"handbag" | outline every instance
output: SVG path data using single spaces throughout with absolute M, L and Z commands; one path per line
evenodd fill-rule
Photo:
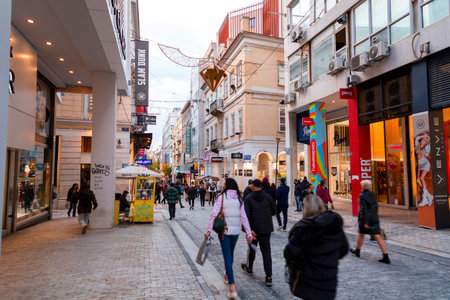
M 213 230 L 220 235 L 221 233 L 223 241 L 225 234 L 227 230 L 227 227 L 224 214 L 223 211 L 223 207 L 224 197 L 222 194 L 222 198 L 221 209 L 220 211 L 214 220 L 213 225 Z
M 203 266 L 205 262 L 209 252 L 210 247 L 214 239 L 211 235 L 207 239 L 206 236 L 201 246 L 197 255 L 196 261 L 199 265 Z

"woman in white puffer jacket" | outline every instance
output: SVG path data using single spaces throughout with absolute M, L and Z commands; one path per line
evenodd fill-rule
M 209 237 L 213 226 L 214 220 L 220 212 L 223 203 L 223 212 L 225 217 L 225 221 L 227 226 L 227 230 L 224 236 L 219 235 L 219 239 L 223 253 L 226 272 L 224 276 L 224 281 L 229 284 L 230 290 L 227 296 L 228 298 L 233 299 L 237 297 L 232 266 L 233 264 L 233 254 L 242 226 L 244 227 L 247 238 L 247 242 L 250 244 L 253 240 L 251 231 L 238 186 L 235 180 L 231 178 L 227 178 L 225 181 L 223 193 L 218 196 L 211 215 L 208 230 L 205 236 Z

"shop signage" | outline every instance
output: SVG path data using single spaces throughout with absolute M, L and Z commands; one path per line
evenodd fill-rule
M 353 88 L 340 88 L 339 91 L 339 99 L 356 99 L 356 90 Z
M 223 162 L 223 157 L 212 157 L 210 158 L 211 162 L 215 163 L 219 163 Z
M 349 140 L 348 136 L 342 137 L 340 137 L 338 132 L 335 132 L 334 140 L 335 142 L 335 146 L 337 146 L 344 143 L 347 143 Z
M 191 125 L 187 125 L 186 128 L 186 154 L 191 154 Z
M 297 142 L 299 142 L 305 144 L 310 144 L 310 130 L 311 132 L 310 126 L 304 125 L 302 123 L 302 119 L 305 118 L 309 118 L 309 111 L 305 111 L 296 115 L 297 121 Z
M 124 17 L 125 16 L 124 9 L 124 0 L 111 0 L 111 5 L 113 9 L 113 13 L 115 16 L 115 21 L 116 29 L 118 36 L 118 37 L 120 44 L 123 57 L 124 61 L 126 58 L 126 39 L 124 27 L 125 22 Z
M 209 162 L 210 160 L 210 155 L 206 153 L 205 152 L 203 160 L 206 162 Z
M 135 160 L 135 163 L 141 165 L 152 165 L 152 160 L 150 159 L 151 160 L 146 160 L 142 159 L 144 160 Z
M 244 155 L 243 158 L 245 161 L 250 161 L 251 159 L 251 155 Z
M 146 149 L 143 148 L 139 149 L 138 154 L 140 156 L 144 156 L 145 154 L 145 150 Z
M 305 126 L 310 126 L 315 124 L 315 123 L 313 119 L 308 117 L 309 118 L 302 118 L 302 125 Z
M 148 51 L 148 41 L 141 41 L 137 40 L 135 43 L 135 106 L 148 106 L 148 62 L 149 58 Z
M 150 115 L 148 116 L 147 117 L 147 124 L 150 125 L 156 125 L 156 116 Z
M 231 159 L 243 159 L 243 154 L 241 153 L 231 153 Z

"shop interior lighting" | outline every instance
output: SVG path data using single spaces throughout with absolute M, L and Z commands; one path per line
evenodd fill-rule
M 70 75 L 71 74 L 74 74 L 74 71 L 73 70 L 69 70 Z
M 51 46 L 54 44 L 52 42 L 48 41 L 46 43 L 47 46 Z
M 59 60 L 59 61 L 64 62 L 64 58 L 60 57 Z
M 82 81 L 77 81 L 77 84 L 82 84 Z
M 31 24 L 34 24 L 34 20 L 32 19 L 27 19 L 27 22 Z

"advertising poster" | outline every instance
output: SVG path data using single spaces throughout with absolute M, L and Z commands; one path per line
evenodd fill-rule
M 310 103 L 309 112 L 310 116 L 309 117 L 313 119 L 314 123 L 310 126 L 311 130 L 310 138 L 311 158 L 311 183 L 314 187 L 314 192 L 322 179 L 327 179 L 327 168 L 326 155 L 327 151 L 326 142 L 325 109 L 325 103 L 316 102 L 311 104 Z
M 148 41 L 135 41 L 135 106 L 148 106 L 148 63 L 149 59 L 148 48 Z
M 414 170 L 416 175 L 416 201 L 418 209 L 419 225 L 424 227 L 435 228 L 436 226 L 435 220 L 434 201 L 433 178 L 431 162 L 431 140 L 429 118 L 428 112 L 423 112 L 412 115 L 414 143 L 414 157 L 416 165 L 416 170 Z
M 296 119 L 297 127 L 296 125 L 297 131 L 297 142 L 305 144 L 310 144 L 310 126 L 308 125 L 303 125 L 302 121 L 304 117 L 305 118 L 309 118 L 309 111 L 305 111 L 296 115 Z

